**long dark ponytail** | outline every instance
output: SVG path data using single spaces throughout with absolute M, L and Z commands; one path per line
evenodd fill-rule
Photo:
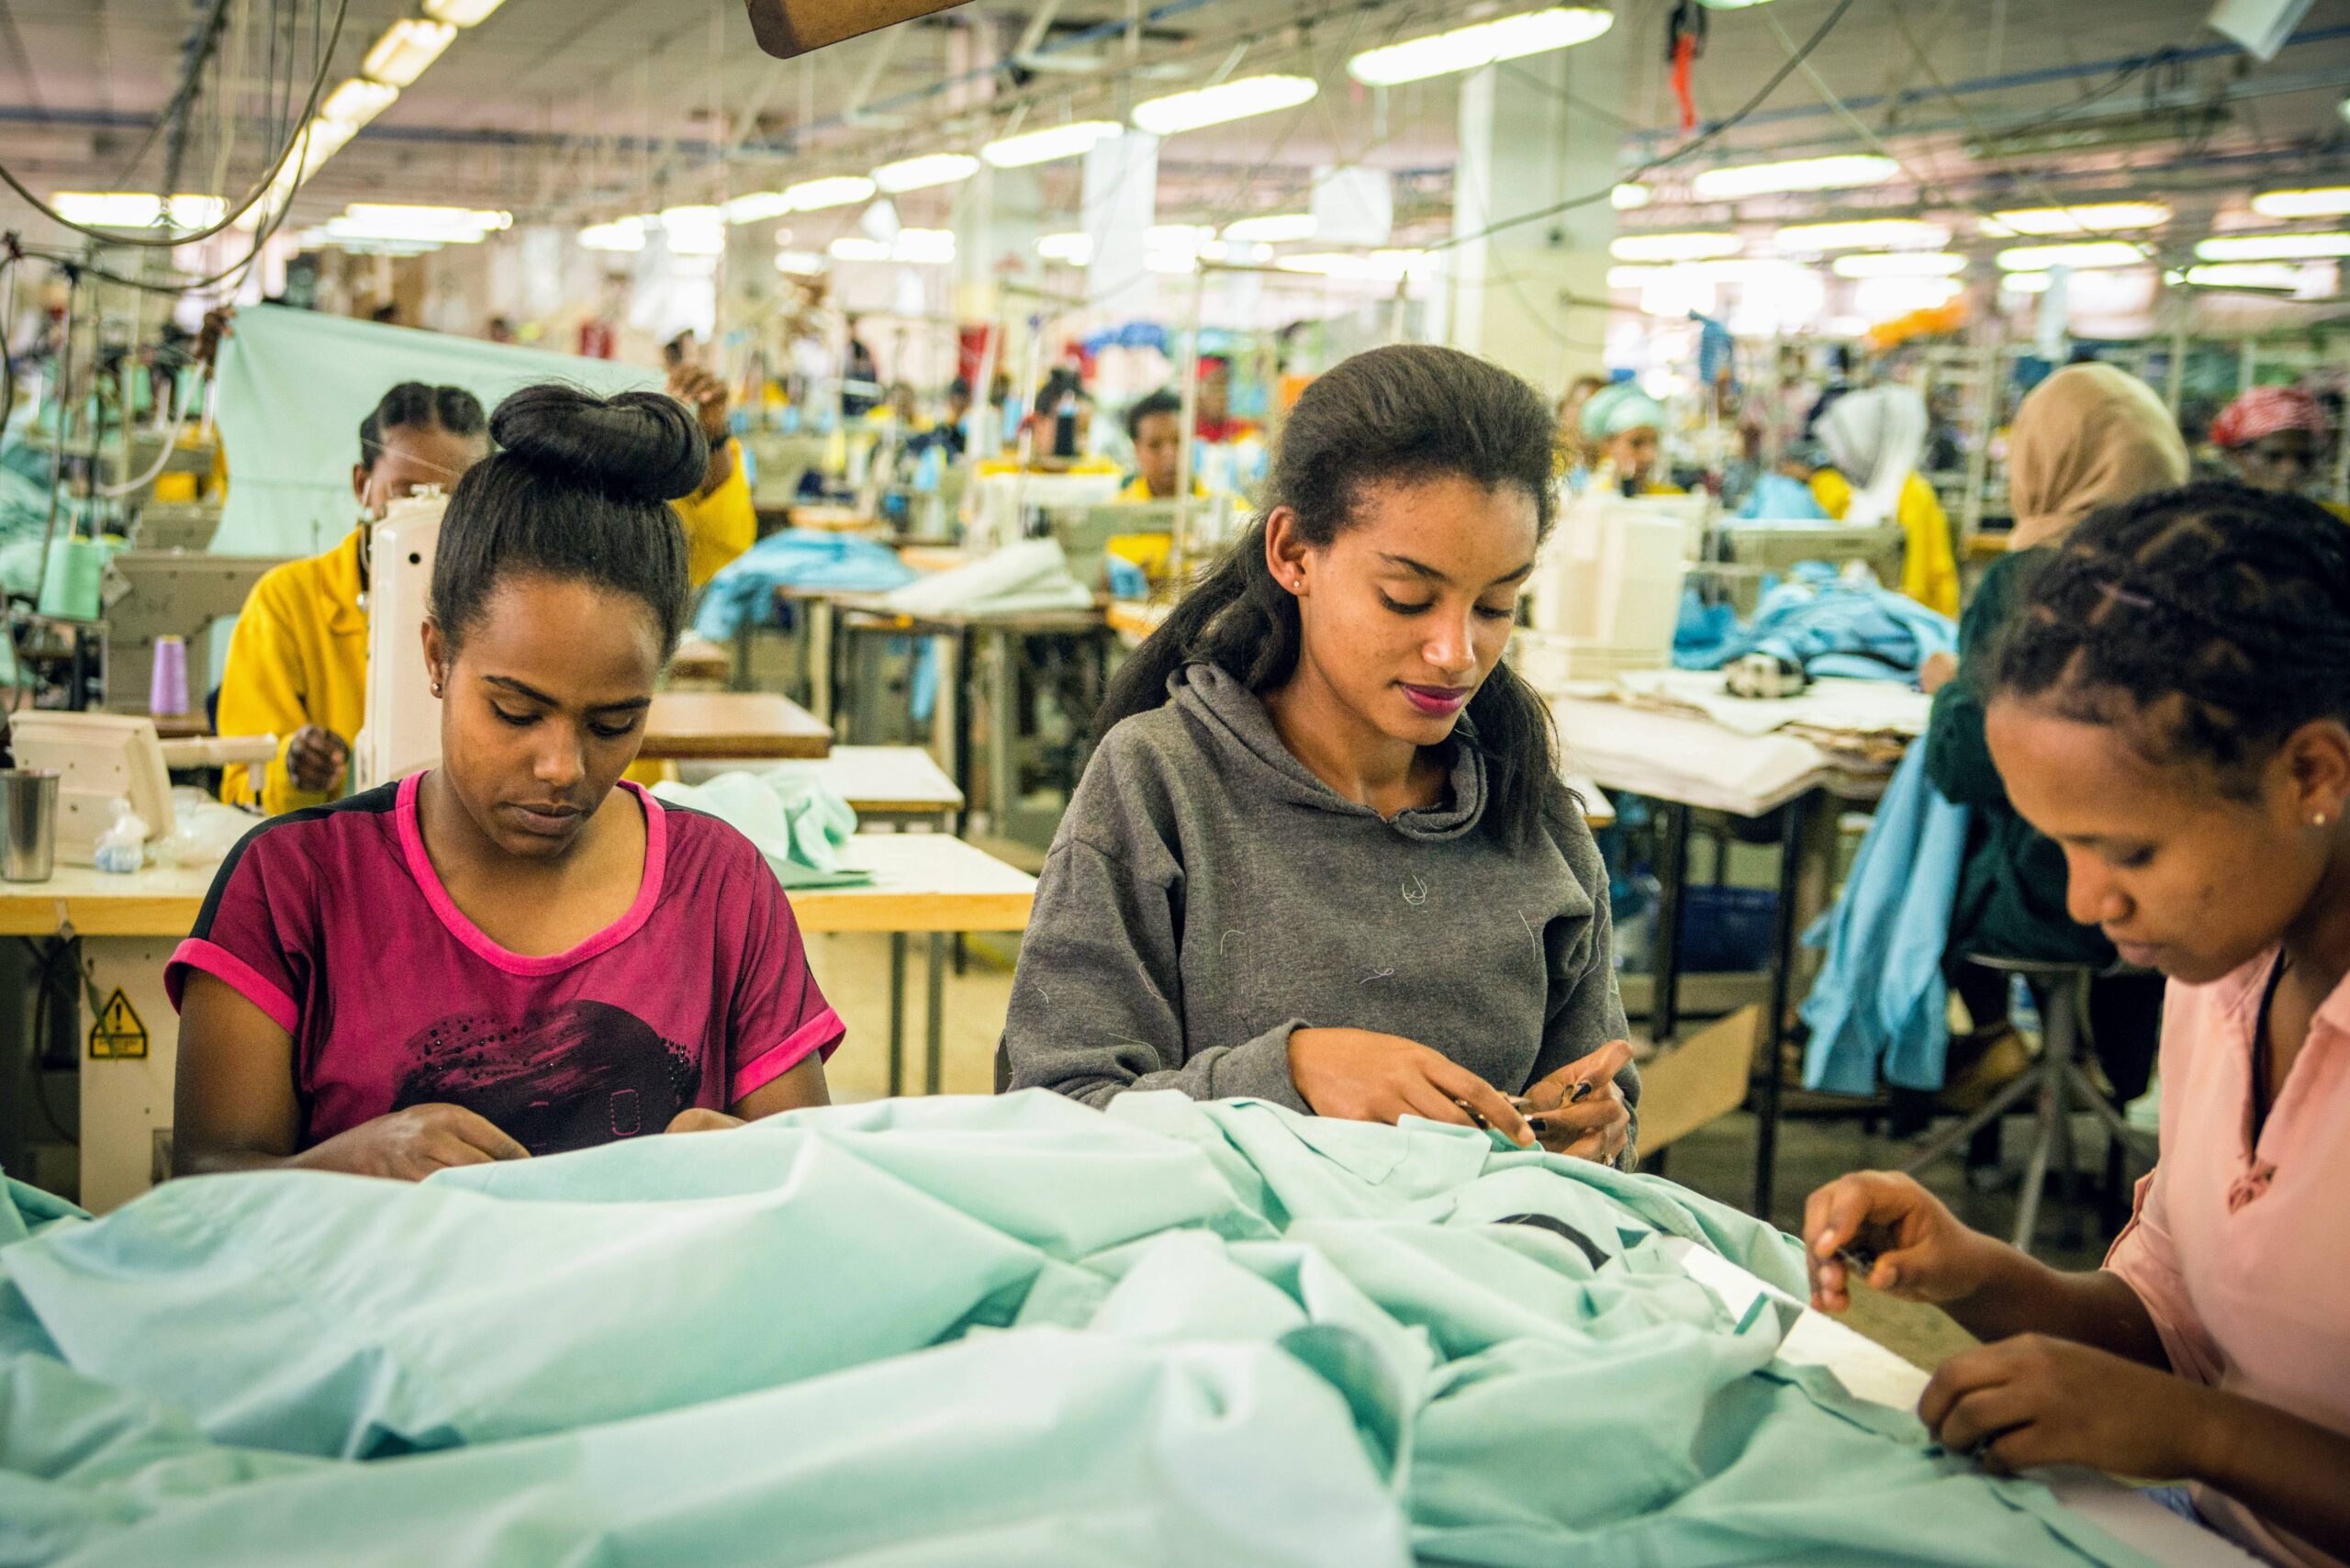
M 1259 503 L 1260 516 L 1288 506 L 1306 543 L 1325 548 L 1351 523 L 1363 489 L 1385 482 L 1461 476 L 1488 488 L 1513 486 L 1536 500 L 1539 536 L 1547 536 L 1556 518 L 1554 417 L 1541 394 L 1516 375 L 1460 351 L 1428 345 L 1395 345 L 1365 352 L 1340 364 L 1308 386 L 1285 425 Z M 1297 601 L 1269 571 L 1262 521 L 1253 526 L 1183 598 L 1162 626 L 1138 648 L 1112 681 L 1096 727 L 1102 735 L 1122 720 L 1163 705 L 1171 678 L 1187 664 L 1209 662 L 1259 694 L 1278 689 L 1295 669 L 1302 638 Z M 1565 812 L 1568 797 L 1560 778 L 1555 727 L 1547 706 L 1505 661 L 1495 666 L 1465 709 L 1488 776 L 1484 831 L 1513 847 L 1540 831 L 1546 819 Z

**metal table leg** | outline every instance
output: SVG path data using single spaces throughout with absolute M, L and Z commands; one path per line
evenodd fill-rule
M 1691 825 L 1690 807 L 1675 802 L 1658 801 L 1657 806 L 1659 832 L 1658 872 L 1660 890 L 1651 948 L 1652 990 L 1650 1022 L 1651 1040 L 1660 1047 L 1670 1045 L 1678 1036 L 1678 984 L 1681 969 L 1681 923 Z
M 892 932 L 890 935 L 889 1096 L 894 1099 L 903 1094 L 903 1038 L 905 973 L 907 952 L 907 935 L 901 932 Z
M 1782 808 L 1782 858 L 1775 912 L 1770 1011 L 1765 1035 L 1765 1055 L 1757 1109 L 1757 1143 L 1752 1214 L 1768 1223 L 1774 1184 L 1776 1142 L 1782 1105 L 1782 1054 L 1799 934 L 1796 905 L 1806 818 L 1812 798 L 1804 795 Z
M 929 935 L 927 958 L 928 1009 L 926 1023 L 926 1092 L 934 1097 L 943 1092 L 943 1052 L 944 973 L 946 933 L 934 932 Z

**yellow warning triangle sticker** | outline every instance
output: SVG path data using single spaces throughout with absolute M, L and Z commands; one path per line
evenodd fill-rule
M 118 1059 L 144 1058 L 149 1053 L 149 1033 L 122 989 L 115 989 L 91 1029 L 88 1050 L 91 1059 Z

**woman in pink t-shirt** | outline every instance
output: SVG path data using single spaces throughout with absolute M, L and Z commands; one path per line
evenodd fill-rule
M 634 392 L 607 400 L 548 385 L 514 393 L 489 421 L 499 452 L 467 473 L 450 500 L 438 542 L 420 657 L 442 711 L 442 763 L 429 772 L 261 824 L 230 853 L 166 979 L 183 1017 L 176 1081 L 174 1163 L 181 1173 L 294 1166 L 415 1180 L 442 1167 L 560 1151 L 644 1134 L 721 1126 L 827 1100 L 822 1063 L 844 1030 L 810 975 L 800 935 L 777 878 L 746 838 L 711 817 L 662 805 L 621 776 L 637 757 L 655 678 L 679 635 L 688 595 L 687 545 L 669 501 L 700 483 L 707 454 L 695 417 L 666 395 Z
M 1874 1255 L 1871 1283 L 1945 1307 L 1989 1343 L 1942 1366 L 1919 1411 L 1938 1439 L 2002 1471 L 2070 1462 L 2188 1486 L 2185 1505 L 2211 1526 L 2277 1563 L 2338 1566 L 2350 1555 L 2350 530 L 2308 501 L 2219 484 L 2163 492 L 2092 517 L 2028 585 L 1997 668 L 1986 727 L 1990 748 L 2019 812 L 2065 850 L 2071 914 L 2103 928 L 2127 962 L 2166 974 L 2160 1158 L 2103 1270 L 2065 1274 L 1963 1226 L 1914 1181 L 1883 1173 L 1847 1177 L 1813 1194 L 1805 1221 L 1817 1305 L 1833 1312 L 1846 1305 L 1845 1249 Z

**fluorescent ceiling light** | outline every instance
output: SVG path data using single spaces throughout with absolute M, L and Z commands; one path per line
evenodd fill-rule
M 2336 216 L 2350 213 L 2350 187 L 2321 188 L 2266 191 L 2253 196 L 2250 205 L 2255 213 L 2266 218 L 2283 219 Z
M 1947 227 L 1911 218 L 1881 218 L 1781 227 L 1774 236 L 1774 247 L 1783 252 L 1806 254 L 1847 250 L 1908 250 L 1938 251 L 1948 244 L 1952 236 Z
M 876 185 L 871 179 L 859 175 L 836 175 L 817 178 L 798 183 L 787 187 L 783 194 L 791 204 L 789 210 L 802 212 L 849 205 L 867 200 L 875 194 Z
M 1080 230 L 1046 235 L 1037 240 L 1035 249 L 1041 257 L 1073 266 L 1083 267 L 1089 263 L 1092 248 L 1091 237 Z
M 1425 250 L 1382 249 L 1366 252 L 1335 252 L 1294 255 L 1279 259 L 1274 263 L 1280 270 L 1356 281 L 1395 282 L 1423 272 L 1430 257 Z
M 1854 292 L 1854 308 L 1863 315 L 1881 319 L 1941 307 L 1964 290 L 1954 280 L 1906 277 L 1880 277 L 1863 280 Z
M 1593 6 L 1558 6 L 1472 24 L 1366 50 L 1349 60 L 1348 69 L 1353 79 L 1370 85 L 1391 85 L 1482 68 L 1499 62 L 1571 47 L 1597 38 L 1613 27 L 1613 13 Z
M 715 256 L 724 253 L 726 223 L 721 208 L 711 205 L 684 205 L 665 209 L 657 216 L 670 254 L 681 256 Z
M 980 158 L 992 166 L 1000 168 L 1022 167 L 1083 154 L 1097 142 L 1123 133 L 1121 125 L 1112 121 L 1087 120 L 1031 131 L 989 142 L 980 149 Z
M 1870 154 L 1843 154 L 1785 162 L 1710 169 L 1695 174 L 1691 186 L 1699 200 L 1729 200 L 1766 194 L 1849 188 L 1886 183 L 1898 173 L 1898 164 L 1891 158 Z
M 2314 232 L 2213 236 L 2196 245 L 2197 258 L 2210 262 L 2272 261 L 2350 257 L 2350 232 Z
M 459 28 L 470 28 L 478 24 L 497 10 L 504 0 L 423 0 L 422 9 L 429 17 Z
M 1742 238 L 1733 233 L 1697 232 L 1627 234 L 1617 237 L 1610 244 L 1610 255 L 1619 261 L 1664 263 L 1728 257 L 1739 254 L 1744 248 Z
M 826 269 L 826 258 L 821 253 L 786 249 L 778 252 L 775 259 L 777 270 L 789 274 L 806 276 L 821 275 Z
M 364 56 L 362 73 L 376 81 L 399 87 L 410 85 L 440 56 L 455 36 L 456 28 L 446 23 L 407 17 L 394 22 Z
M 2052 284 L 2052 275 L 2047 271 L 2010 273 L 2003 275 L 1999 286 L 2002 291 L 2027 294 L 2047 293 Z
M 1997 253 L 1997 265 L 2004 272 L 2040 272 L 2061 266 L 2081 271 L 2127 269 L 2145 263 L 2146 255 L 2138 245 L 2126 241 L 2113 241 L 2009 248 Z
M 1995 238 L 2092 235 L 2159 227 L 2170 221 L 2172 210 L 2160 202 L 2132 201 L 1998 211 L 1981 226 L 1984 234 Z
M 979 159 L 966 153 L 946 152 L 917 156 L 888 163 L 873 171 L 872 179 L 882 192 L 898 194 L 956 183 L 968 178 L 980 167 Z
M 62 192 L 53 194 L 50 204 L 61 216 L 73 222 L 93 227 L 130 230 L 160 227 L 166 216 L 166 203 L 158 195 L 133 193 L 82 193 Z M 168 204 L 169 227 L 186 231 L 213 226 L 226 214 L 226 202 L 219 197 L 185 194 L 173 196 Z
M 1666 269 L 1670 277 L 1677 281 L 1703 281 L 1710 283 L 1784 283 L 1795 277 L 1818 277 L 1815 270 L 1780 258 L 1727 258 L 1684 262 Z
M 602 252 L 631 252 L 641 251 L 646 242 L 645 221 L 635 216 L 582 228 L 577 234 L 578 242 L 587 249 Z
M 1654 200 L 1654 193 L 1648 185 L 1637 183 L 1619 183 L 1613 186 L 1610 193 L 1611 207 L 1617 211 L 1636 210 L 1648 207 Z
M 945 264 L 955 260 L 954 233 L 946 230 L 901 229 L 893 244 L 861 235 L 844 236 L 832 241 L 828 252 L 834 260 L 860 262 L 896 262 L 915 264 Z
M 341 84 L 322 103 L 317 113 L 325 119 L 347 126 L 354 131 L 364 128 L 399 96 L 398 87 L 356 76 Z
M 352 203 L 347 209 L 348 216 L 363 221 L 496 231 L 510 228 L 513 220 L 509 212 L 433 205 L 366 203 Z
M 2303 268 L 2285 263 L 2229 263 L 2191 267 L 2183 274 L 2174 273 L 2166 275 L 2166 281 L 2197 286 L 2243 288 L 2298 292 L 2303 285 Z
M 435 230 L 414 230 L 401 224 L 379 224 L 347 216 L 331 218 L 324 227 L 325 233 L 337 242 L 352 241 L 396 242 L 412 244 L 468 244 L 480 242 L 487 236 L 485 230 L 467 229 Z
M 1919 252 L 1854 253 L 1837 257 L 1830 265 L 1837 275 L 1848 278 L 1893 277 L 1951 277 L 1964 270 L 1967 259 L 1953 252 Z
M 1236 80 L 1147 100 L 1134 106 L 1131 122 L 1147 132 L 1164 137 L 1298 106 L 1315 97 L 1319 85 L 1309 78 L 1282 74 L 1266 74 Z
M 1261 215 L 1235 221 L 1224 227 L 1223 235 L 1227 240 L 1272 243 L 1289 242 L 1311 239 L 1315 232 L 1315 219 L 1311 213 Z
M 732 198 L 720 206 L 722 220 L 728 224 L 740 224 L 763 220 L 789 214 L 795 210 L 789 194 L 782 191 L 754 192 Z

